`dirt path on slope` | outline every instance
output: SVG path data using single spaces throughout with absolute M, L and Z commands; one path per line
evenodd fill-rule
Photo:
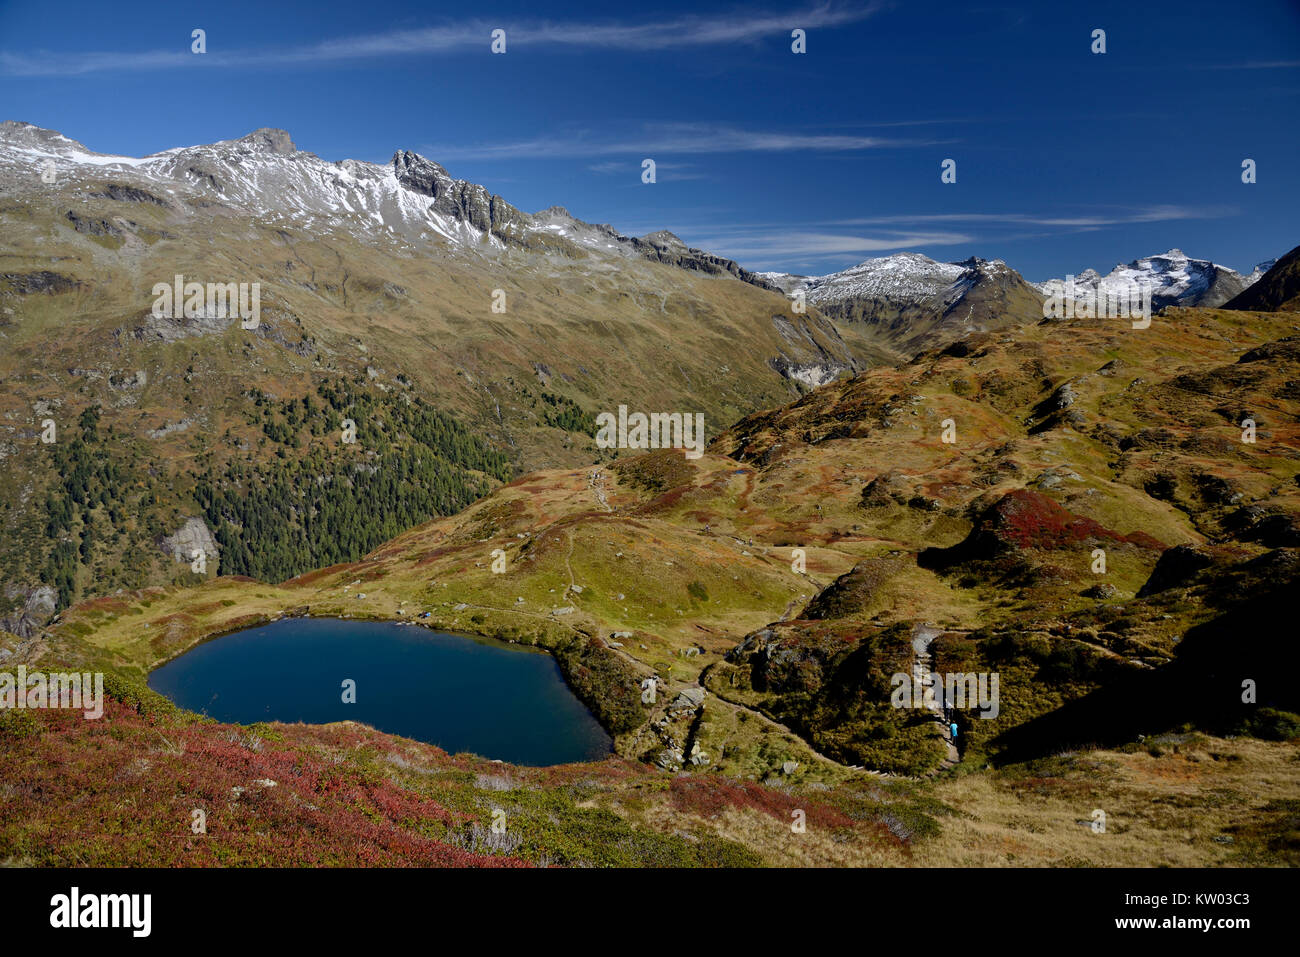
M 912 669 L 913 695 L 921 693 L 928 709 L 939 728 L 946 746 L 946 753 L 939 770 L 946 770 L 959 763 L 960 758 L 949 723 L 945 718 L 939 698 L 942 694 L 942 686 L 936 687 L 937 678 L 932 669 L 933 662 L 929 647 L 930 642 L 942 633 L 939 629 L 918 622 L 914 627 L 912 641 L 914 653 Z M 934 689 L 936 693 L 924 696 L 926 689 Z

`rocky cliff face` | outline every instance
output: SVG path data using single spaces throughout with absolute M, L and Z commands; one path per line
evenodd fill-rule
M 208 573 L 216 574 L 219 558 L 219 546 L 207 525 L 201 518 L 191 517 L 173 534 L 164 538 L 162 545 L 165 554 L 170 555 L 175 562 L 191 563 L 199 550 L 204 554 Z
M 648 259 L 713 275 L 730 275 L 745 282 L 767 289 L 777 290 L 777 286 L 771 283 L 760 274 L 745 270 L 733 261 L 686 245 L 680 238 L 668 231 L 659 231 L 642 238 L 631 238 L 628 242 L 639 254 Z
M 525 227 L 531 219 L 497 195 L 492 195 L 482 186 L 453 178 L 438 164 L 410 151 L 399 151 L 393 157 L 392 166 L 398 182 L 408 189 L 433 199 L 432 209 L 441 214 L 467 224 L 484 233 L 499 234 L 506 226 Z
M 54 589 L 48 585 L 26 586 L 10 584 L 4 587 L 4 596 L 13 608 L 9 613 L 0 617 L 0 630 L 8 631 L 21 638 L 32 638 L 53 614 L 57 606 L 57 595 Z

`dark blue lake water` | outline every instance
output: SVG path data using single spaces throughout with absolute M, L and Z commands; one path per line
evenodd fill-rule
M 303 618 L 283 620 L 205 642 L 149 674 L 149 686 L 184 708 L 224 721 L 240 723 L 267 721 L 323 723 L 352 719 L 395 734 L 434 744 L 452 753 L 468 752 L 513 763 L 539 766 L 598 759 L 611 752 L 612 740 L 567 686 L 554 659 L 545 652 L 492 640 L 435 632 L 415 625 Z M 344 679 L 356 682 L 356 703 L 342 701 Z

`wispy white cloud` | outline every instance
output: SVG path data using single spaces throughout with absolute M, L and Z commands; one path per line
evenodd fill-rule
M 649 124 L 642 133 L 602 139 L 594 138 L 584 131 L 566 135 L 551 135 L 526 139 L 462 146 L 451 144 L 431 144 L 420 147 L 420 152 L 446 159 L 537 159 L 621 155 L 656 158 L 661 155 L 767 152 L 841 152 L 928 145 L 951 141 L 885 138 L 872 136 L 765 131 L 701 123 Z
M 726 15 L 688 16 L 666 21 L 641 24 L 594 24 L 576 25 L 553 22 L 512 31 L 507 27 L 508 37 L 518 36 L 520 43 L 633 50 L 651 50 L 698 46 L 750 43 L 775 35 L 788 36 L 793 28 L 814 29 L 838 26 L 865 20 L 880 10 L 883 3 L 850 6 L 827 4 L 781 13 L 759 13 L 741 10 Z
M 205 61 L 203 56 L 193 54 L 187 51 L 148 51 L 136 53 L 93 52 L 73 53 L 62 51 L 39 50 L 27 53 L 0 52 L 0 74 L 16 76 L 77 76 L 109 71 L 126 72 L 180 68 L 196 65 L 230 65 L 226 62 Z
M 611 21 L 573 22 L 538 20 L 518 22 L 479 19 L 431 27 L 336 38 L 298 47 L 222 50 L 216 43 L 202 56 L 183 50 L 70 52 L 49 50 L 20 53 L 0 50 L 0 74 L 36 76 L 77 76 L 109 71 L 130 72 L 198 67 L 279 68 L 319 65 L 342 61 L 490 50 L 492 30 L 505 29 L 507 52 L 521 48 L 647 51 L 688 47 L 752 44 L 774 36 L 786 36 L 796 27 L 811 30 L 857 23 L 874 15 L 883 3 L 853 4 L 824 3 L 783 12 L 755 12 L 738 9 L 728 14 L 690 15 L 639 23 Z
M 868 256 L 872 254 L 926 247 L 960 245 L 972 243 L 976 238 L 966 233 L 913 231 L 885 232 L 875 235 L 864 235 L 806 230 L 777 229 L 773 230 L 759 229 L 747 231 L 743 229 L 704 237 L 692 235 L 691 244 L 761 268 L 777 263 L 813 262 L 830 258 L 854 255 Z
M 1148 207 L 1073 215 L 1011 212 L 983 213 L 899 214 L 826 221 L 815 226 L 774 223 L 753 223 L 729 228 L 673 226 L 674 231 L 689 238 L 690 244 L 733 258 L 754 269 L 813 270 L 828 265 L 841 269 L 851 257 L 867 258 L 876 255 L 938 247 L 965 246 L 959 258 L 969 254 L 998 255 L 989 245 L 1136 224 L 1225 217 L 1236 214 L 1235 207 L 1158 205 Z M 977 232 L 962 230 L 963 226 L 976 227 Z M 957 229 L 942 229 L 945 224 Z
M 1237 208 L 1229 206 L 1194 207 L 1175 205 L 1157 205 L 1116 212 L 1067 215 L 1016 213 L 949 213 L 855 218 L 837 221 L 833 224 L 845 226 L 938 223 L 942 222 L 1023 225 L 1075 228 L 1088 228 L 1194 219 L 1222 218 L 1236 214 Z
M 656 173 L 659 178 L 670 180 L 694 180 L 712 178 L 707 174 L 698 170 L 692 164 L 678 163 L 656 162 Z M 611 160 L 588 165 L 587 169 L 602 175 L 622 175 L 639 178 L 642 172 L 642 168 L 639 162 L 626 160 Z

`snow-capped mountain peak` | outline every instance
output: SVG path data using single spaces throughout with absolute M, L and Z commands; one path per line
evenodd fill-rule
M 325 232 L 334 230 L 391 241 L 411 249 L 426 244 L 450 246 L 462 256 L 494 256 L 509 247 L 523 247 L 542 253 L 572 243 L 566 256 L 591 254 L 622 259 L 649 259 L 715 275 L 726 275 L 765 287 L 769 284 L 731 261 L 691 248 L 671 233 L 660 232 L 641 239 L 620 234 L 610 226 L 585 223 L 558 206 L 530 216 L 481 185 L 452 177 L 444 167 L 414 151 L 397 150 L 387 165 L 349 159 L 332 163 L 296 147 L 287 131 L 265 127 L 238 138 L 202 145 L 176 148 L 138 158 L 96 153 L 64 135 L 23 122 L 0 122 L 0 189 L 48 193 L 52 182 L 67 198 L 102 196 L 104 187 L 189 215 L 218 206 L 241 211 L 265 225 Z
M 1090 268 L 1073 277 L 1073 286 L 1076 296 L 1095 294 L 1098 289 L 1126 287 L 1150 288 L 1153 308 L 1158 309 L 1173 305 L 1213 307 L 1222 305 L 1257 280 L 1262 273 L 1244 276 L 1232 269 L 1209 261 L 1190 257 L 1180 249 L 1172 248 L 1164 253 L 1140 258 L 1126 264 L 1117 264 L 1104 278 Z M 1049 296 L 1068 293 L 1067 280 L 1053 279 L 1036 285 L 1039 291 Z
M 917 299 L 939 295 L 965 272 L 965 264 L 937 262 L 919 253 L 904 252 L 869 259 L 839 272 L 806 279 L 803 285 L 809 302 L 818 304 L 848 299 L 891 297 Z

